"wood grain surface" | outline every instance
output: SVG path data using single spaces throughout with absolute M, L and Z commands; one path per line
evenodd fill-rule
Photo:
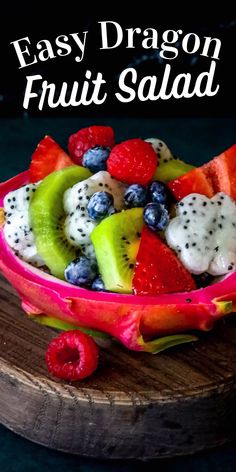
M 4 279 L 0 278 L 0 422 L 15 432 L 33 441 L 52 448 L 75 454 L 103 458 L 135 458 L 146 459 L 192 453 L 207 448 L 223 444 L 236 437 L 236 321 L 233 314 L 226 322 L 220 322 L 211 333 L 201 334 L 199 342 L 193 345 L 186 345 L 155 356 L 130 352 L 114 342 L 111 347 L 101 350 L 99 369 L 91 378 L 72 385 L 60 382 L 49 376 L 44 363 L 45 350 L 49 341 L 56 334 L 53 330 L 43 327 L 28 319 L 21 310 L 19 300 L 14 291 Z

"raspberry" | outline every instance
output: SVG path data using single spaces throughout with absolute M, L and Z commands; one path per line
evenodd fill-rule
M 96 146 L 103 146 L 111 148 L 115 145 L 114 136 L 114 132 L 112 128 L 108 126 L 89 126 L 91 127 L 81 129 L 77 133 L 73 134 L 69 137 L 68 148 L 70 154 L 72 158 L 78 165 L 82 165 L 82 159 L 84 154 L 87 150 L 92 148 Z
M 46 362 L 49 372 L 53 374 L 56 377 L 70 381 L 76 381 L 88 377 L 96 370 L 98 363 L 98 349 L 95 343 L 91 337 L 77 330 L 62 332 L 58 337 L 54 338 L 49 345 L 46 354 Z
M 107 162 L 107 168 L 111 175 L 122 182 L 129 184 L 138 184 L 145 185 L 149 183 L 155 172 L 157 165 L 157 157 L 155 152 L 153 149 L 151 144 L 146 142 L 141 139 L 129 139 L 129 140 L 115 146 L 112 150 Z

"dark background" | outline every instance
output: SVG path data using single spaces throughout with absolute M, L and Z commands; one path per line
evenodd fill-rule
M 130 13 L 126 12 L 125 3 L 113 4 L 111 12 L 97 3 L 96 12 L 94 3 L 87 0 L 85 5 L 81 2 L 68 1 L 54 3 L 48 0 L 47 4 L 32 2 L 25 6 L 25 2 L 1 4 L 0 51 L 1 70 L 0 75 L 0 152 L 1 182 L 28 167 L 31 155 L 39 140 L 46 134 L 51 134 L 65 149 L 69 135 L 81 127 L 99 123 L 115 126 L 117 140 L 138 136 L 157 136 L 165 140 L 175 153 L 187 161 L 200 165 L 233 144 L 236 132 L 235 110 L 236 98 L 235 90 L 236 76 L 235 58 L 236 32 L 236 15 L 229 14 L 224 1 L 217 14 L 215 4 L 210 15 L 206 16 L 205 6 L 191 2 L 181 11 L 178 3 L 176 13 L 171 2 L 167 2 L 165 12 L 156 1 L 150 6 L 146 0 L 141 6 L 130 4 Z M 112 51 L 99 51 L 97 21 L 115 20 L 124 27 L 154 27 L 160 34 L 167 29 L 183 29 L 186 33 L 195 32 L 202 38 L 206 36 L 216 37 L 222 40 L 220 59 L 217 63 L 216 81 L 220 83 L 220 90 L 216 97 L 148 102 L 137 101 L 123 105 L 110 97 L 103 106 L 96 107 L 58 108 L 54 110 L 45 109 L 41 112 L 31 109 L 25 114 L 22 105 L 27 75 L 41 74 L 44 79 L 60 84 L 64 81 L 71 83 L 83 76 L 86 69 L 103 72 L 112 93 L 120 72 L 128 66 L 135 67 L 141 78 L 148 74 L 162 76 L 163 66 L 160 62 L 157 50 L 143 51 L 138 42 L 135 50 L 125 50 L 125 44 Z M 101 472 L 165 471 L 232 472 L 236 469 L 236 443 L 192 456 L 144 463 L 121 461 L 108 462 L 70 456 L 35 445 L 17 436 L 0 425 L 0 472 L 29 472 L 58 470 L 62 471 Z M 52 39 L 59 35 L 82 31 L 89 29 L 86 55 L 82 63 L 76 63 L 73 55 L 54 59 L 20 70 L 17 57 L 10 42 L 29 35 L 32 45 L 42 39 Z M 179 57 L 171 62 L 175 76 L 182 72 L 191 72 L 195 77 L 210 66 L 210 59 L 180 53 Z M 87 10 L 85 14 L 82 8 L 83 4 Z
M 135 10 L 128 13 L 120 3 L 112 13 L 99 5 L 98 11 L 94 11 L 94 4 L 88 2 L 86 13 L 80 7 L 85 3 L 66 2 L 66 6 L 57 4 L 53 13 L 38 4 L 32 4 L 30 9 L 25 10 L 20 7 L 18 11 L 12 5 L 4 6 L 7 24 L 4 33 L 1 29 L 1 59 L 4 66 L 0 75 L 0 116 L 5 117 L 22 116 L 23 112 L 22 102 L 26 84 L 26 75 L 41 74 L 46 81 L 56 83 L 59 91 L 63 80 L 71 86 L 75 80 L 82 82 L 87 68 L 94 73 L 98 71 L 102 72 L 107 82 L 108 98 L 103 105 L 87 107 L 83 106 L 75 107 L 37 110 L 32 99 L 27 115 L 34 116 L 119 116 L 134 116 L 158 118 L 172 116 L 208 116 L 235 116 L 235 93 L 236 69 L 235 65 L 236 15 L 228 14 L 225 7 L 218 16 L 214 11 L 208 18 L 200 6 L 197 10 L 195 4 L 188 5 L 188 15 L 174 12 L 171 5 L 167 5 L 167 10 L 162 12 L 159 5 L 150 7 L 146 1 L 141 8 L 136 5 Z M 166 60 L 161 60 L 158 50 L 148 49 L 144 50 L 141 45 L 142 35 L 136 40 L 136 49 L 126 49 L 126 40 L 117 49 L 100 50 L 100 29 L 97 22 L 106 20 L 118 21 L 124 29 L 129 27 L 154 28 L 158 30 L 160 45 L 163 31 L 167 29 L 183 29 L 184 33 L 194 32 L 200 36 L 202 46 L 204 36 L 217 37 L 222 41 L 220 58 L 217 62 L 215 82 L 220 84 L 220 89 L 217 95 L 213 97 L 184 99 L 176 99 L 141 102 L 137 99 L 132 103 L 122 104 L 114 97 L 120 72 L 127 67 L 135 67 L 140 78 L 149 75 L 158 75 L 160 84 Z M 65 57 L 58 57 L 21 69 L 13 46 L 9 42 L 28 36 L 32 43 L 31 47 L 34 52 L 37 41 L 45 39 L 53 40 L 57 35 L 84 31 L 88 29 L 85 57 L 81 63 L 75 62 L 73 53 Z M 201 72 L 209 70 L 211 58 L 201 57 L 199 52 L 194 55 L 184 53 L 181 49 L 177 58 L 169 62 L 173 69 L 172 76 L 189 72 L 196 78 Z

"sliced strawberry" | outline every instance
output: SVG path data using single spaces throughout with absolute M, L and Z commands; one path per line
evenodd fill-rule
M 177 200 L 180 200 L 190 193 L 199 193 L 211 197 L 218 192 L 224 192 L 236 200 L 236 145 L 233 146 L 206 164 L 185 174 L 179 178 L 167 183 L 170 189 Z
M 214 194 L 211 182 L 206 176 L 201 168 L 197 168 L 192 170 L 191 171 L 172 181 L 167 184 L 170 189 L 178 201 L 182 199 L 191 193 L 197 193 L 205 195 L 211 198 Z
M 136 295 L 155 295 L 159 294 L 194 290 L 196 286 L 191 274 L 187 271 L 173 251 L 152 231 L 145 227 L 144 228 L 141 235 L 141 240 L 137 257 L 134 277 L 133 278 L 133 290 Z
M 33 183 L 41 180 L 48 175 L 53 172 L 61 169 L 68 166 L 74 165 L 73 161 L 70 158 L 56 142 L 49 136 L 45 136 L 39 143 L 35 151 L 32 156 L 32 158 L 29 170 L 30 176 L 30 181 Z
M 116 179 L 129 184 L 135 183 L 145 185 L 150 182 L 156 170 L 158 161 L 157 156 L 150 143 L 146 142 L 138 138 L 136 139 L 131 139 L 123 142 L 115 146 L 112 150 L 107 161 L 107 167 L 110 174 Z
M 108 126 L 89 126 L 91 127 L 81 129 L 77 132 L 73 134 L 69 137 L 68 148 L 70 154 L 72 158 L 76 164 L 82 165 L 82 159 L 84 154 L 87 150 L 96 146 L 103 146 L 111 148 L 115 145 L 114 136 L 114 132 L 112 128 Z
M 209 180 L 211 180 L 214 191 L 214 194 L 218 192 L 224 192 L 230 196 L 234 199 L 236 199 L 236 145 L 233 146 L 218 156 L 208 163 L 203 166 L 204 171 L 207 176 Z

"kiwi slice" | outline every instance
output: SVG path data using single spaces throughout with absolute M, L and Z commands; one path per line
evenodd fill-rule
M 88 169 L 78 166 L 71 166 L 52 173 L 43 180 L 37 189 L 30 203 L 30 215 L 32 227 L 35 237 L 37 251 L 44 261 L 53 275 L 64 280 L 64 271 L 69 262 L 75 258 L 77 253 L 76 249 L 71 246 L 64 235 L 64 225 L 65 215 L 63 207 L 63 195 L 66 190 L 78 182 L 85 179 L 89 178 L 91 174 Z
M 154 175 L 153 180 L 157 180 L 161 181 L 165 183 L 171 180 L 178 178 L 184 174 L 195 168 L 195 167 L 180 160 L 176 159 L 173 159 L 165 163 L 161 163 L 157 168 Z
M 137 254 L 140 242 L 141 231 L 144 224 L 143 219 L 143 208 L 133 208 L 113 215 L 105 219 L 95 228 L 91 234 L 91 238 L 95 251 L 100 272 L 105 285 L 106 289 L 110 291 L 122 293 L 128 293 L 132 292 L 132 281 Z

